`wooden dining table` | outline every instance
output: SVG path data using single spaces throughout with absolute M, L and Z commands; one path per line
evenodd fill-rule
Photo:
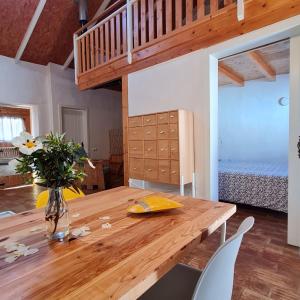
M 192 248 L 211 234 L 235 213 L 236 209 L 235 205 L 154 192 L 146 190 L 124 187 L 114 189 L 89 195 L 83 198 L 68 202 L 73 229 L 88 226 L 91 230 L 90 234 L 83 237 L 73 238 L 64 242 L 49 242 L 45 236 L 44 225 L 44 209 L 36 209 L 5 218 L 0 219 L 0 245 L 12 241 L 24 244 L 39 249 L 37 253 L 27 256 L 23 256 L 11 263 L 4 262 L 5 249 L 0 246 L 0 299 L 123 299 L 135 299 L 139 297 L 176 264 Z M 151 194 L 159 194 L 175 200 L 183 204 L 182 208 L 163 212 L 135 215 L 127 213 L 127 208 L 141 198 Z M 102 228 L 103 222 L 109 222 L 111 227 Z

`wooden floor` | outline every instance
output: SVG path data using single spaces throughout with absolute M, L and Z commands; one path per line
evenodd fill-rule
M 253 229 L 244 238 L 236 264 L 235 280 L 233 300 L 252 300 L 277 299 L 300 300 L 300 252 L 298 248 L 286 245 L 287 235 L 287 219 L 286 214 L 242 206 L 238 206 L 238 212 L 228 221 L 228 236 L 232 235 L 236 230 L 243 219 L 251 215 L 255 217 L 255 224 Z M 0 211 L 9 210 L 20 212 L 34 208 L 36 195 L 41 191 L 42 188 L 29 186 L 24 188 L 0 190 Z M 203 269 L 209 259 L 219 245 L 219 233 L 215 233 L 200 245 L 191 253 L 182 261 L 195 267 Z

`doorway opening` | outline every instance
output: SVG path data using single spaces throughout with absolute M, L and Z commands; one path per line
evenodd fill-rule
M 122 80 L 117 80 L 97 87 L 93 89 L 93 95 L 99 93 L 103 99 L 94 98 L 89 100 L 85 107 L 67 106 L 62 106 L 60 110 L 60 115 L 61 122 L 60 131 L 64 133 L 67 140 L 72 140 L 83 145 L 84 148 L 92 162 L 95 168 L 91 168 L 87 163 L 84 169 L 85 174 L 87 175 L 81 185 L 82 190 L 87 194 L 93 193 L 113 188 L 124 185 L 124 161 L 123 138 L 122 105 L 123 99 L 122 84 Z
M 287 213 L 288 203 L 288 156 L 289 134 L 289 69 L 290 43 L 288 39 L 243 52 L 219 60 L 219 177 L 219 200 L 248 205 Z
M 84 148 L 89 149 L 88 138 L 88 118 L 87 109 L 82 109 L 67 107 L 61 107 L 61 121 L 62 127 L 61 131 L 65 133 L 66 140 L 71 140 L 77 143 L 82 144 Z

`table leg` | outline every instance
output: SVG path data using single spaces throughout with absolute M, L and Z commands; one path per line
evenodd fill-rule
M 226 222 L 224 222 L 221 226 L 221 232 L 220 241 L 220 245 L 224 244 L 226 240 Z

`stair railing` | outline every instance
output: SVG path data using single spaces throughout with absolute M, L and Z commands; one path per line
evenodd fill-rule
M 90 71 L 119 59 L 127 56 L 127 62 L 131 65 L 133 58 L 133 54 L 141 49 L 157 42 L 167 37 L 172 33 L 192 24 L 192 23 L 207 20 L 232 5 L 236 5 L 236 0 L 135 0 L 119 0 L 116 4 L 117 9 L 97 22 L 93 27 L 78 31 L 74 35 L 74 57 L 75 77 L 77 81 L 79 75 Z

